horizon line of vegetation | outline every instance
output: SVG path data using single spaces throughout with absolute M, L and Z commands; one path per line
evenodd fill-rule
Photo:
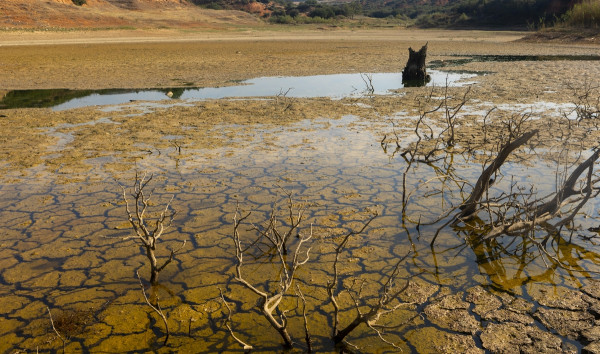
M 425 28 L 442 27 L 446 28 L 459 27 L 519 27 L 533 30 L 551 27 L 570 28 L 587 28 L 596 29 L 600 28 L 600 0 L 573 0 L 557 3 L 551 0 L 449 0 L 443 5 L 437 5 L 416 0 L 364 0 L 321 2 L 316 0 L 293 1 L 289 0 L 186 0 L 203 8 L 219 10 L 228 9 L 247 10 L 247 6 L 253 3 L 261 3 L 264 8 L 262 17 L 272 23 L 281 24 L 333 23 L 346 19 L 353 19 L 357 16 L 372 18 L 394 20 L 403 25 Z M 73 4 L 80 6 L 87 4 L 87 0 L 72 0 Z

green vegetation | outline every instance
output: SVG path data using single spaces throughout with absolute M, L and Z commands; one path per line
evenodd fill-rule
M 466 27 L 530 27 L 534 24 L 546 23 L 560 16 L 569 9 L 567 2 L 558 2 L 550 0 L 466 0 L 430 1 L 399 0 L 383 1 L 377 0 L 366 3 L 365 14 L 372 17 L 394 17 L 399 18 L 403 17 L 413 21 L 417 27 Z
M 419 27 L 485 27 L 508 28 L 537 28 L 562 21 L 590 26 L 598 26 L 600 0 L 586 0 L 574 6 L 575 0 L 567 1 L 543 0 L 358 0 L 342 2 L 322 2 L 318 0 L 308 0 L 297 2 L 289 0 L 188 0 L 199 6 L 214 9 L 237 9 L 254 12 L 258 12 L 272 23 L 291 24 L 334 22 L 343 19 L 352 19 L 357 16 L 392 20 Z
M 354 18 L 354 16 L 360 14 L 362 10 L 362 6 L 358 1 L 342 4 L 325 4 L 319 3 L 315 0 L 308 0 L 297 5 L 290 2 L 281 7 L 274 10 L 270 17 L 270 21 L 276 23 L 312 23 L 331 22 L 335 19 L 346 18 Z
M 52 107 L 64 103 L 72 99 L 87 96 L 93 92 L 89 90 L 84 90 L 76 91 L 65 89 L 49 89 L 45 90 L 24 90 L 12 91 L 6 94 L 4 98 L 0 102 L 0 109 L 10 109 L 26 107 L 39 107 L 37 108 Z
M 600 28 L 600 1 L 596 0 L 585 0 L 580 3 L 574 5 L 572 9 L 570 10 L 563 16 L 561 24 L 569 27 L 596 28 Z
M 78 6 L 82 6 L 82 5 L 86 4 L 86 0 L 72 0 L 73 3 Z

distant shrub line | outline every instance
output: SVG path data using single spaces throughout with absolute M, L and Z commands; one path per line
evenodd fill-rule
M 585 0 L 577 4 L 563 16 L 563 24 L 570 27 L 596 28 L 600 28 L 600 1 L 596 0 Z

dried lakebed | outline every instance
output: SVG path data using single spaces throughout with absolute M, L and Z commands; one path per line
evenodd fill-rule
M 5 224 L 0 249 L 1 351 L 59 350 L 63 344 L 50 326 L 49 307 L 58 330 L 65 338 L 66 351 L 215 351 L 240 349 L 221 322 L 228 316 L 218 294 L 221 288 L 232 307 L 232 325 L 236 334 L 262 351 L 280 351 L 281 343 L 275 332 L 254 308 L 257 298 L 234 280 L 235 250 L 231 236 L 236 205 L 252 214 L 241 234 L 245 244 L 254 239 L 250 224 L 262 225 L 275 207 L 285 224 L 287 192 L 292 192 L 295 207 L 305 207 L 305 220 L 298 232 L 305 234 L 314 226 L 310 261 L 299 269 L 296 280 L 307 298 L 308 318 L 315 348 L 321 351 L 334 351 L 329 339 L 333 310 L 326 293 L 326 283 L 332 279 L 333 249 L 347 232 L 358 229 L 376 210 L 379 214 L 367 230 L 353 238 L 342 257 L 340 273 L 347 288 L 357 279 L 365 282 L 362 295 L 366 303 L 376 301 L 377 291 L 397 259 L 409 254 L 398 275 L 411 283 L 400 299 L 408 304 L 386 319 L 385 337 L 406 351 L 431 352 L 529 352 L 598 351 L 600 307 L 598 228 L 598 201 L 592 200 L 577 213 L 566 239 L 553 239 L 550 248 L 566 268 L 541 255 L 536 244 L 523 244 L 523 252 L 514 249 L 515 236 L 480 242 L 472 228 L 444 227 L 433 248 L 429 243 L 446 218 L 433 222 L 463 201 L 487 162 L 493 158 L 510 122 L 522 120 L 521 130 L 540 129 L 539 137 L 512 155 L 496 177 L 490 193 L 500 194 L 512 188 L 533 188 L 540 197 L 556 190 L 556 171 L 572 171 L 579 151 L 588 158 L 599 135 L 592 120 L 577 122 L 578 93 L 590 89 L 572 77 L 598 77 L 600 66 L 597 61 L 581 61 L 575 69 L 565 60 L 546 63 L 525 60 L 517 63 L 481 62 L 464 63 L 459 69 L 490 72 L 467 87 L 410 88 L 388 96 L 364 95 L 339 99 L 276 97 L 190 101 L 137 102 L 110 107 L 92 107 L 54 111 L 50 109 L 3 109 L 2 118 L 0 216 Z M 173 226 L 162 238 L 158 254 L 163 259 L 185 239 L 188 243 L 160 275 L 160 286 L 154 289 L 167 316 L 171 334 L 167 347 L 160 347 L 165 334 L 162 322 L 145 304 L 134 271 L 148 279 L 146 260 L 138 244 L 122 238 L 131 235 L 119 185 L 132 186 L 135 170 L 153 172 L 153 208 L 161 208 L 174 196 L 172 206 L 177 212 Z M 456 118 L 455 145 L 436 152 L 436 161 L 414 163 L 409 171 L 405 153 L 417 139 L 414 129 L 419 116 L 448 98 L 449 108 L 468 95 Z M 277 288 L 278 268 L 272 259 L 255 253 L 256 259 L 248 258 L 244 271 L 253 283 Z M 396 351 L 365 326 L 352 333 L 348 340 L 366 352 Z M 425 116 L 420 135 L 447 138 L 445 109 Z M 292 335 L 303 351 L 302 315 L 292 295 L 285 303 Z M 340 294 L 342 324 L 351 321 L 355 312 L 352 298 Z M 462 191 L 456 181 L 469 181 Z M 426 139 L 425 149 L 437 139 Z

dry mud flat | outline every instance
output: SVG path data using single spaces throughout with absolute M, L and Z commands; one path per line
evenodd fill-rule
M 4 31 L 0 37 L 0 66 L 3 74 L 0 78 L 0 89 L 44 89 L 49 88 L 92 89 L 116 88 L 197 87 L 226 85 L 230 82 L 264 76 L 286 76 L 340 73 L 399 72 L 406 62 L 409 45 L 417 49 L 429 41 L 429 60 L 442 59 L 447 55 L 476 54 L 534 54 L 538 55 L 565 54 L 571 55 L 596 53 L 595 47 L 582 45 L 576 46 L 515 43 L 524 34 L 518 32 L 411 30 L 399 29 L 377 30 L 350 30 L 323 27 L 319 30 L 270 31 L 258 28 L 240 29 L 235 31 L 207 32 L 166 29 L 153 31 L 143 30 L 41 32 Z M 552 81 L 551 76 L 543 81 Z
M 2 178 L 0 193 L 0 218 L 5 221 L 0 250 L 0 308 L 0 351 L 58 350 L 62 344 L 51 329 L 46 306 L 51 309 L 67 342 L 67 351 L 218 351 L 238 348 L 219 324 L 227 313 L 218 300 L 220 287 L 234 304 L 235 329 L 257 347 L 279 352 L 281 346 L 273 331 L 252 308 L 256 300 L 232 280 L 234 262 L 230 220 L 237 203 L 251 212 L 257 225 L 267 219 L 274 202 L 285 203 L 281 188 L 291 191 L 308 209 L 307 221 L 315 223 L 314 258 L 297 278 L 308 297 L 316 344 L 327 351 L 331 306 L 326 300 L 325 283 L 331 278 L 332 248 L 341 235 L 365 221 L 365 207 L 381 211 L 371 231 L 358 238 L 345 256 L 343 272 L 379 284 L 382 271 L 409 250 L 415 251 L 402 277 L 420 274 L 401 299 L 413 305 L 398 313 L 398 319 L 414 319 L 398 328 L 395 342 L 408 352 L 557 352 L 598 351 L 600 307 L 598 278 L 581 270 L 573 274 L 534 263 L 521 272 L 508 260 L 492 260 L 476 265 L 469 250 L 434 260 L 426 255 L 432 229 L 409 241 L 398 220 L 402 210 L 399 193 L 403 160 L 382 145 L 394 146 L 393 135 L 400 135 L 403 148 L 413 142 L 414 118 L 444 96 L 445 88 L 404 88 L 396 95 L 371 97 L 367 94 L 346 99 L 270 97 L 256 99 L 138 102 L 112 107 L 92 107 L 62 111 L 47 109 L 17 109 L 0 111 L 0 154 Z M 598 47 L 515 43 L 504 37 L 465 32 L 404 32 L 404 39 L 386 31 L 370 33 L 309 33 L 293 39 L 287 34 L 243 34 L 245 41 L 221 35 L 200 42 L 184 35 L 174 42 L 154 38 L 143 43 L 60 44 L 58 37 L 27 38 L 48 44 L 22 45 L 4 42 L 2 64 L 9 74 L 0 78 L 2 88 L 47 88 L 170 87 L 182 82 L 202 86 L 261 76 L 390 71 L 399 71 L 409 45 L 417 47 L 429 38 L 430 60 L 449 60 L 455 54 L 596 54 Z M 530 114 L 522 129 L 540 128 L 535 159 L 556 161 L 552 152 L 570 144 L 580 150 L 592 148 L 599 139 L 593 122 L 583 122 L 566 131 L 564 115 L 573 109 L 568 105 L 600 75 L 599 61 L 471 62 L 454 69 L 486 73 L 474 78 L 457 129 L 456 159 L 471 145 L 488 154 L 502 138 L 506 120 Z M 155 345 L 164 337 L 160 320 L 143 303 L 135 273 L 146 261 L 139 248 L 119 238 L 130 235 L 118 182 L 129 186 L 135 169 L 156 173 L 155 206 L 161 206 L 175 194 L 176 226 L 165 235 L 164 244 L 174 248 L 184 238 L 189 244 L 161 274 L 162 287 L 156 289 L 169 320 L 172 338 L 166 348 Z M 373 342 L 373 333 L 364 328 L 350 340 L 368 352 L 391 349 Z M 251 280 L 264 283 L 260 276 L 273 270 L 267 262 L 247 265 Z M 476 177 L 481 170 L 480 160 L 456 165 L 468 178 Z M 416 201 L 409 211 L 416 214 L 435 207 L 439 199 Z M 597 249 L 591 239 L 586 267 L 597 270 Z M 448 233 L 440 248 L 463 245 L 455 234 Z M 444 125 L 444 115 L 432 115 L 428 121 L 434 132 Z M 300 314 L 293 315 L 292 334 L 301 339 Z M 449 87 L 448 95 L 462 98 L 468 87 Z M 348 298 L 341 318 L 350 320 L 353 307 Z M 522 151 L 514 162 L 525 164 L 535 158 Z M 493 107 L 497 107 L 484 124 L 481 118 Z M 598 224 L 598 216 L 590 213 L 589 224 Z M 568 132 L 570 141 L 561 140 L 557 133 Z M 555 179 L 541 171 L 540 179 Z

